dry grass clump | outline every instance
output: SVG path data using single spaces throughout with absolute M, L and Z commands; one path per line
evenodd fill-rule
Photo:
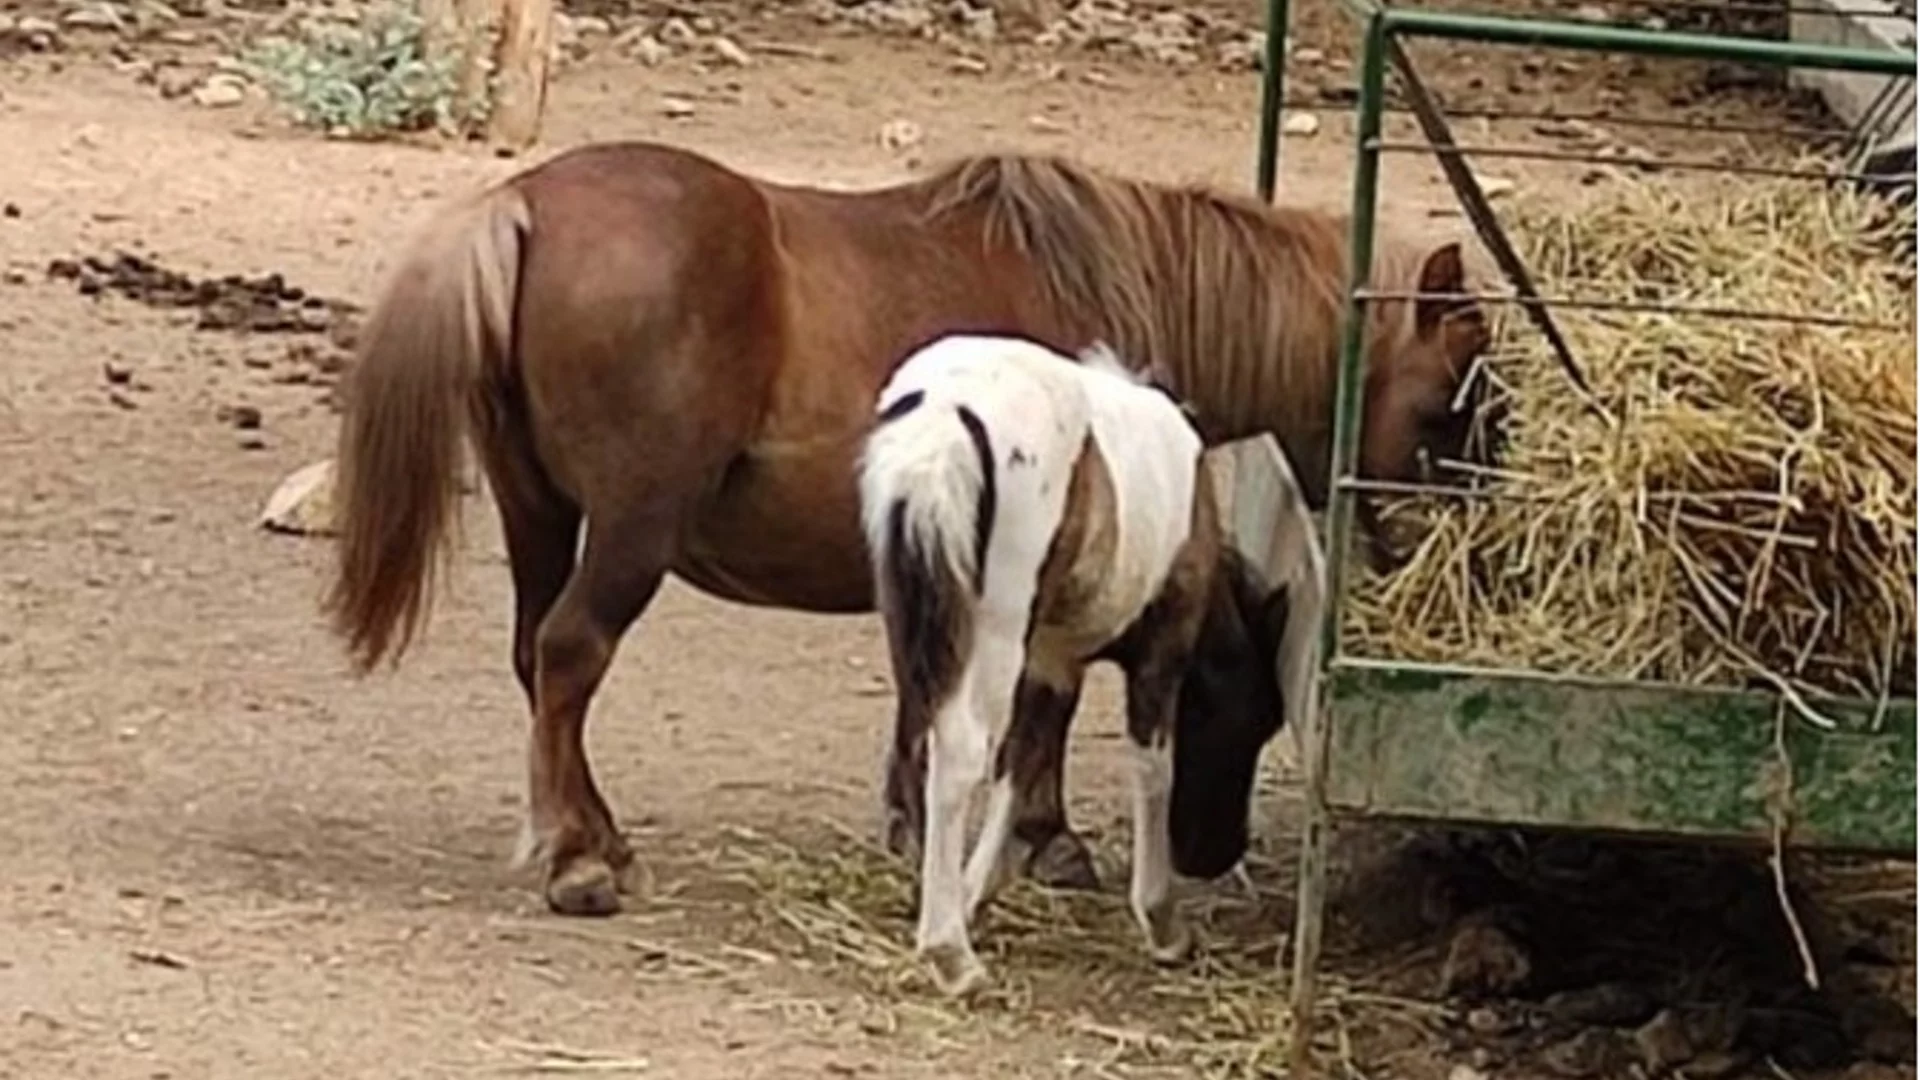
M 1219 1080 L 1251 1080 L 1282 1075 L 1289 1045 L 1284 943 L 1274 930 L 1290 924 L 1291 898 L 1266 893 L 1255 896 L 1212 890 L 1187 902 L 1204 950 L 1189 964 L 1163 969 L 1146 957 L 1122 893 L 1059 894 L 1017 881 L 980 913 L 976 943 L 993 976 L 983 993 L 960 1003 L 941 996 L 912 952 L 916 880 L 907 864 L 845 834 L 798 847 L 765 834 L 735 829 L 723 860 L 752 889 L 757 937 L 804 969 L 828 975 L 859 997 L 864 1026 L 889 1034 L 909 1027 L 938 1041 L 975 1025 L 1050 1030 L 1066 1041 L 1099 1048 L 1076 1056 L 1073 1069 L 1097 1077 L 1183 1076 Z M 1340 979 L 1325 978 L 1317 1009 L 1327 1020 L 1319 1053 L 1336 1060 L 1348 1056 L 1351 1030 L 1424 1025 L 1445 1011 L 1436 1005 L 1356 990 Z
M 1363 655 L 1695 684 L 1764 685 L 1871 698 L 1913 692 L 1915 616 L 1915 360 L 1913 271 L 1888 242 L 1914 222 L 1867 198 L 1797 180 L 1729 179 L 1709 185 L 1660 180 L 1609 186 L 1578 207 L 1551 200 L 1518 206 L 1513 231 L 1547 294 L 1812 314 L 1880 324 L 1875 330 L 1672 314 L 1561 309 L 1556 316 L 1596 394 L 1591 403 L 1565 378 L 1538 332 L 1513 311 L 1489 367 L 1501 402 L 1509 411 L 1507 452 L 1482 497 L 1395 499 L 1390 516 L 1419 532 L 1408 564 L 1389 576 L 1364 575 L 1345 631 L 1349 650 Z

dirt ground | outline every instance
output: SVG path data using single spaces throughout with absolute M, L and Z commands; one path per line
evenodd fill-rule
M 912 995 L 881 1005 L 886 979 L 845 973 L 870 941 L 818 948 L 824 930 L 769 903 L 877 872 L 850 850 L 873 829 L 878 750 L 889 707 L 877 623 L 730 607 L 670 585 L 626 644 L 590 727 L 602 785 L 652 870 L 652 891 L 611 923 L 555 919 L 506 859 L 520 817 L 525 709 L 506 662 L 509 601 L 502 551 L 483 496 L 468 500 L 469 544 L 427 640 L 398 672 L 355 681 L 315 612 L 327 546 L 256 529 L 260 502 L 284 474 L 329 452 L 336 418 L 325 401 L 324 336 L 195 329 L 195 314 L 80 293 L 48 263 L 135 248 L 194 275 L 278 273 L 313 293 L 365 303 L 406 228 L 444 197 L 523 165 L 464 148 L 331 142 L 291 130 L 257 101 L 219 110 L 161 93 L 172 71 L 200 71 L 215 58 L 213 16 L 164 42 L 73 29 L 53 50 L 0 50 L 0 716 L 0 1078 L 444 1077 L 535 1071 L 683 1077 L 1193 1075 L 1180 1034 L 1216 1000 L 1154 1001 L 1156 975 L 1123 947 L 1119 896 L 1080 902 L 1117 946 L 1021 970 L 1017 948 L 988 953 L 1023 993 L 967 1017 Z M 987 64 L 949 72 L 951 46 L 827 25 L 771 4 L 751 12 L 707 4 L 756 56 L 750 68 L 648 67 L 591 40 L 555 83 L 540 156 L 590 139 L 670 139 L 770 177 L 857 185 L 892 178 L 948 153 L 999 145 L 1057 150 L 1140 175 L 1244 185 L 1252 178 L 1255 74 L 992 44 L 970 49 Z M 1435 82 L 1462 101 L 1689 109 L 1774 125 L 1784 105 L 1765 89 L 1702 103 L 1702 70 L 1432 53 Z M 1356 1076 L 1621 1075 L 1502 1060 L 1461 1040 L 1475 1016 L 1403 978 L 1326 1053 Z M 1291 800 L 1282 776 L 1265 804 L 1259 901 L 1232 900 L 1229 885 L 1195 890 L 1226 913 L 1209 928 L 1270 965 L 1287 909 Z M 1097 827 L 1120 816 L 1113 686 L 1103 679 L 1082 715 L 1070 778 L 1079 820 Z M 1343 204 L 1351 161 L 1346 117 L 1329 111 L 1318 135 L 1289 142 L 1284 189 L 1296 201 Z M 1337 102 L 1350 33 L 1334 11 L 1304 11 L 1296 96 Z M 1857 901 L 1893 912 L 1877 924 L 1897 1003 L 1912 1009 L 1911 875 Z M 1438 231 L 1458 228 L 1447 193 L 1422 161 L 1393 161 L 1391 215 Z M 1520 184 L 1580 182 L 1584 166 L 1500 167 Z M 1896 1061 L 1854 1075 L 1913 1076 L 1910 1039 Z M 923 137 L 888 146 L 880 130 L 908 119 Z M 1433 944 L 1393 954 L 1430 972 Z M 1251 22 L 1255 3 L 1208 7 Z M 1347 996 L 1364 1013 L 1366 981 L 1355 974 Z

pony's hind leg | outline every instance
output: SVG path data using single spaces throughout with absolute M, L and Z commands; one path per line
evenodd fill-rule
M 594 780 L 584 746 L 584 728 L 589 705 L 609 666 L 621 636 L 644 611 L 664 578 L 676 529 L 675 515 L 657 507 L 606 518 L 589 517 L 583 556 L 538 628 L 534 642 L 534 714 L 529 757 L 530 854 L 546 867 L 545 895 L 550 908 L 562 914 L 599 915 L 617 912 L 620 876 L 632 857 Z

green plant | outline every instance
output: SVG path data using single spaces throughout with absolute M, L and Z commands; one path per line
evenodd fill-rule
M 263 39 L 242 58 L 262 86 L 303 125 L 360 137 L 436 127 L 450 129 L 475 121 L 474 108 L 457 102 L 458 77 L 455 57 L 429 55 L 424 36 L 425 22 L 412 2 L 384 0 L 364 8 L 353 18 L 310 16 L 299 21 L 288 35 Z

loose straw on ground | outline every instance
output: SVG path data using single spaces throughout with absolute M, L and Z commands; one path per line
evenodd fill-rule
M 1510 318 L 1488 366 L 1507 419 L 1508 449 L 1480 499 L 1420 496 L 1384 500 L 1397 535 L 1413 534 L 1404 568 L 1358 581 L 1345 645 L 1357 655 L 1680 683 L 1772 687 L 1811 697 L 1832 693 L 1876 700 L 1913 691 L 1915 615 L 1915 382 L 1913 265 L 1893 252 L 1914 219 L 1866 197 L 1801 181 L 1679 182 L 1657 179 L 1598 190 L 1584 205 L 1519 203 L 1512 225 L 1547 293 L 1833 315 L 1879 328 L 1764 323 L 1651 312 L 1564 310 L 1556 315 L 1614 424 L 1584 405 L 1525 320 Z

